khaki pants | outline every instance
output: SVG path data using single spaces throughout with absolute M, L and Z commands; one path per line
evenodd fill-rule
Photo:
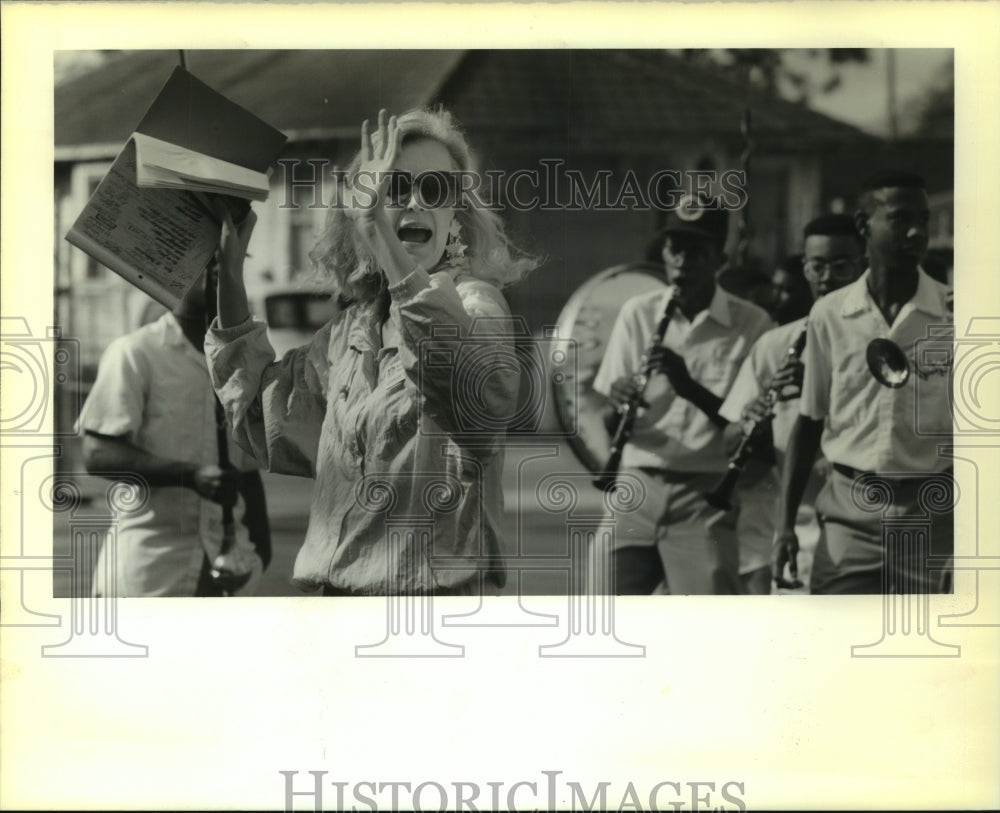
M 590 584 L 591 592 L 603 592 L 613 587 L 615 594 L 650 594 L 664 577 L 670 595 L 736 594 L 746 592 L 739 577 L 739 553 L 736 534 L 736 511 L 720 511 L 709 506 L 703 497 L 717 485 L 721 473 L 691 474 L 629 469 L 628 473 L 640 478 L 646 495 L 637 510 L 619 514 L 606 513 L 590 551 L 590 574 L 610 574 L 602 584 L 592 578 Z
M 930 481 L 927 476 L 884 479 L 892 498 L 884 507 L 858 505 L 863 499 L 850 476 L 835 470 L 831 474 L 816 503 L 820 532 L 810 583 L 811 593 L 927 593 L 950 592 L 950 567 L 937 565 L 931 570 L 927 557 L 950 557 L 953 553 L 953 505 L 951 495 L 942 500 L 928 498 L 928 487 L 936 487 L 942 480 Z

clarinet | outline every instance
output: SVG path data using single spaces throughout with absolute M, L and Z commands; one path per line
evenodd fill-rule
M 228 559 L 233 555 L 236 541 L 236 530 L 233 507 L 229 505 L 222 505 L 222 536 L 219 553 L 211 564 L 211 577 L 220 588 L 224 597 L 234 595 L 235 591 L 247 583 L 252 573 L 230 571 L 230 567 L 236 566 Z M 219 468 L 226 469 L 230 466 L 228 447 L 228 431 L 224 408 L 217 395 L 213 394 L 216 429 L 217 456 Z M 209 327 L 217 314 L 217 281 L 215 275 L 217 271 L 212 260 L 206 272 L 206 322 Z
M 770 423 L 774 416 L 774 407 L 780 396 L 780 388 L 770 387 L 765 395 L 766 412 L 762 418 L 745 427 L 739 444 L 729 461 L 727 471 L 714 490 L 705 496 L 705 500 L 714 508 L 727 511 L 732 508 L 731 497 L 740 476 L 752 452 L 752 438 L 760 428 Z M 798 359 L 805 348 L 807 327 L 805 324 L 786 354 L 785 364 Z
M 662 316 L 655 330 L 651 341 L 645 349 L 641 359 L 639 373 L 634 376 L 637 386 L 629 399 L 618 407 L 620 418 L 611 446 L 611 453 L 603 469 L 593 480 L 595 487 L 607 492 L 616 481 L 625 445 L 630 438 L 645 390 L 651 376 L 647 367 L 654 349 L 662 344 L 669 324 L 679 305 L 678 291 L 675 286 L 670 286 L 669 297 Z

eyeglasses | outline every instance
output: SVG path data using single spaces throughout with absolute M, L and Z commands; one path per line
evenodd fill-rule
M 828 270 L 831 278 L 839 280 L 847 280 L 852 278 L 856 272 L 856 265 L 854 259 L 843 257 L 830 260 L 823 258 L 810 258 L 805 261 L 803 267 L 805 274 L 815 278 L 821 278 L 824 269 Z
M 405 205 L 415 192 L 419 205 L 425 209 L 435 209 L 455 205 L 457 198 L 457 185 L 454 173 L 443 171 L 429 171 L 421 172 L 415 177 L 408 171 L 395 170 L 391 173 L 388 194 L 389 202 L 395 205 Z

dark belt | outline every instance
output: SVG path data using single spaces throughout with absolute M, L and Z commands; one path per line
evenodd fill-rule
M 637 469 L 646 475 L 659 478 L 669 483 L 684 483 L 705 473 L 686 472 L 682 472 L 664 468 L 641 466 Z M 722 472 L 718 474 L 721 476 Z
M 932 474 L 922 473 L 918 477 L 916 472 L 914 477 L 888 477 L 871 472 L 862 471 L 846 465 L 837 463 L 832 463 L 832 468 L 840 474 L 852 480 L 865 476 L 882 479 L 892 482 L 911 482 L 922 478 L 925 479 L 936 476 L 945 476 L 949 477 L 953 476 L 953 469 L 951 468 L 938 472 Z

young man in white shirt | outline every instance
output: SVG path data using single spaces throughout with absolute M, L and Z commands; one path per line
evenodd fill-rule
M 935 332 L 946 333 L 952 322 L 947 289 L 922 271 L 919 264 L 928 242 L 929 205 L 922 178 L 908 173 L 883 173 L 867 181 L 854 220 L 866 243 L 869 268 L 857 281 L 821 299 L 809 314 L 800 414 L 792 430 L 782 476 L 780 506 L 773 555 L 773 575 L 781 580 L 787 563 L 795 576 L 798 542 L 794 529 L 796 513 L 819 447 L 834 469 L 816 502 L 821 531 L 809 588 L 814 593 L 936 592 L 947 587 L 946 573 L 928 567 L 927 552 L 937 561 L 952 555 L 953 539 L 951 499 L 927 502 L 926 487 L 950 482 L 951 462 L 938 454 L 939 439 L 950 431 L 952 420 L 949 387 L 951 371 L 951 339 L 940 341 L 935 354 L 920 354 L 917 342 Z M 875 338 L 892 340 L 903 351 L 911 372 L 906 382 L 894 387 L 881 385 L 868 366 L 868 344 Z M 929 546 L 892 544 L 888 551 L 882 522 L 888 517 L 894 521 L 910 518 L 930 528 Z M 864 504 L 866 483 L 886 499 L 882 513 Z
M 149 487 L 148 500 L 133 511 L 120 513 L 116 551 L 103 547 L 94 574 L 92 593 L 96 596 L 141 597 L 169 596 L 196 597 L 221 596 L 228 581 L 213 578 L 211 571 L 223 541 L 223 506 L 234 507 L 242 497 L 242 522 L 235 523 L 235 552 L 254 565 L 248 583 L 232 586 L 231 594 L 252 595 L 271 556 L 270 530 L 263 487 L 257 462 L 229 443 L 230 465 L 219 467 L 216 402 L 203 350 L 206 327 L 205 285 L 197 282 L 170 313 L 112 342 L 102 356 L 96 380 L 81 413 L 77 427 L 82 431 L 84 460 L 89 472 L 113 479 L 123 471 L 141 477 Z
M 717 411 L 750 347 L 773 323 L 764 310 L 717 287 L 715 274 L 723 262 L 729 215 L 714 200 L 687 201 L 670 213 L 661 238 L 666 280 L 675 289 L 678 303 L 661 345 L 651 349 L 649 367 L 653 372 L 642 398 L 648 406 L 641 409 L 622 457 L 621 471 L 641 481 L 645 496 L 638 511 L 605 518 L 592 549 L 592 572 L 613 571 L 614 591 L 619 594 L 650 594 L 665 577 L 670 594 L 728 594 L 744 592 L 739 574 L 734 512 L 714 509 L 703 498 L 727 466 L 722 430 L 726 423 Z M 672 293 L 669 288 L 627 300 L 617 318 L 593 388 L 609 398 L 609 412 L 632 397 L 643 351 L 649 346 Z
M 766 332 L 753 346 L 719 412 L 730 423 L 726 430 L 727 446 L 733 451 L 750 425 L 757 424 L 759 436 L 752 441 L 773 448 L 776 466 L 750 459 L 738 482 L 735 495 L 740 505 L 737 529 L 740 548 L 740 573 L 750 594 L 769 594 L 771 590 L 771 557 L 778 486 L 777 472 L 781 469 L 789 436 L 798 414 L 802 375 L 801 355 L 794 360 L 789 353 L 803 337 L 807 315 Z M 852 217 L 840 214 L 826 214 L 813 219 L 804 227 L 803 262 L 804 279 L 815 301 L 857 279 L 863 268 L 863 244 Z M 764 402 L 767 392 L 773 387 L 779 398 L 770 409 L 774 416 L 769 422 L 764 419 L 768 411 Z

